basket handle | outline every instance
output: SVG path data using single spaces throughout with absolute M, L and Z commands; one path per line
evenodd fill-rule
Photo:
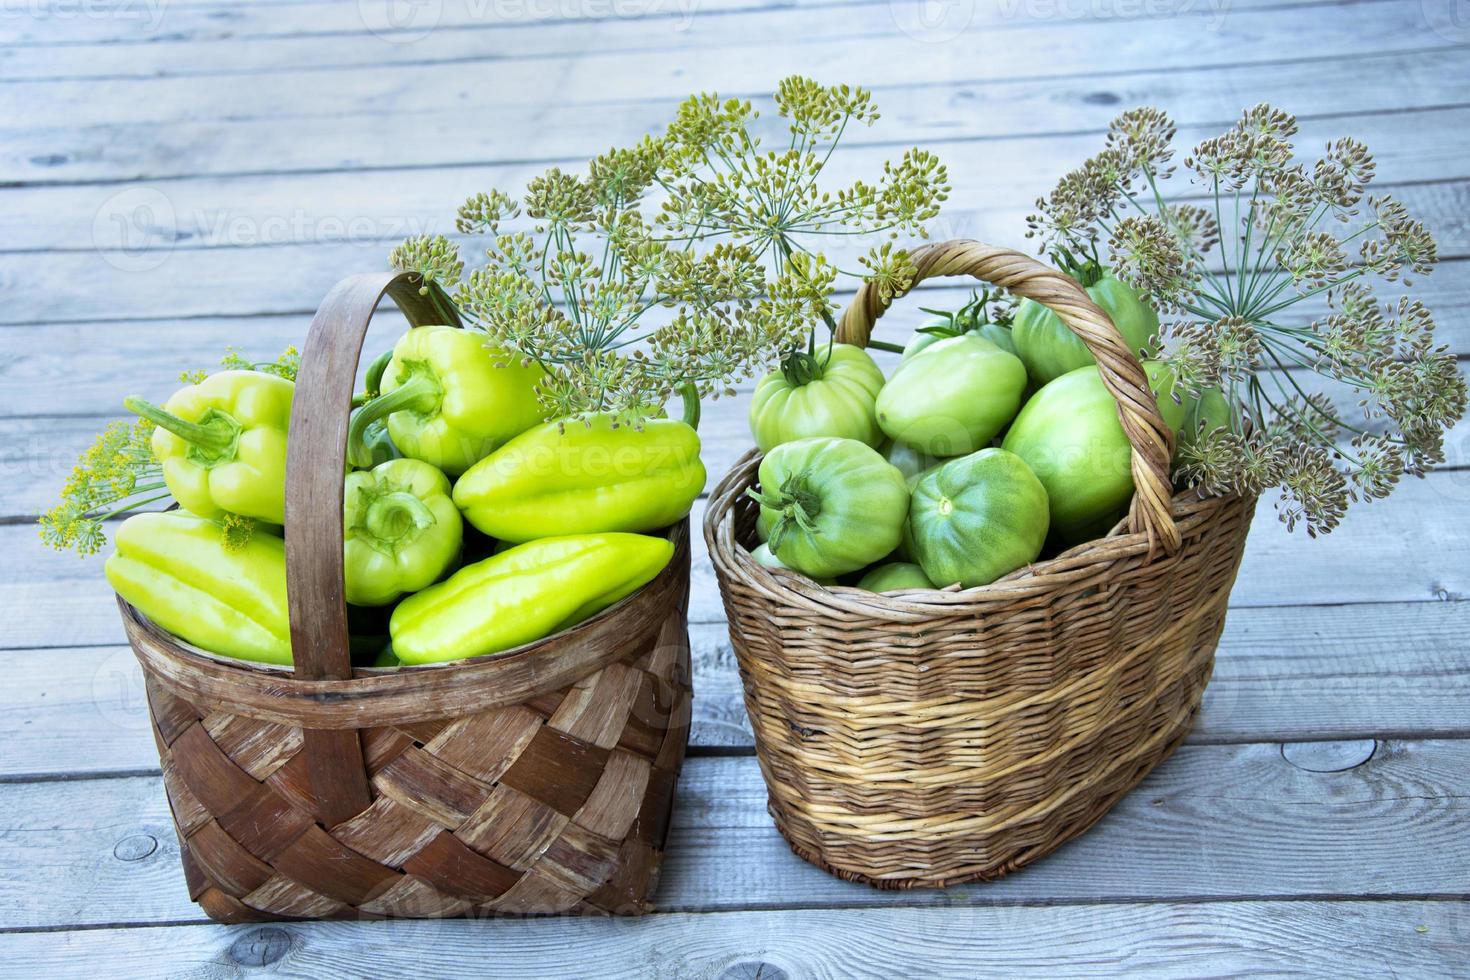
M 420 278 L 414 273 L 386 272 L 356 275 L 338 282 L 324 299 L 312 321 L 303 350 L 291 412 L 286 467 L 285 502 L 286 581 L 295 678 L 310 680 L 345 680 L 352 676 L 344 592 L 343 507 L 346 442 L 358 362 L 369 322 L 385 292 L 414 326 L 443 321 L 428 297 L 419 294 Z M 303 749 L 320 817 L 329 825 L 358 814 L 370 804 L 366 768 L 358 735 L 355 729 L 303 730 Z
M 925 244 L 910 253 L 917 271 L 910 288 L 929 277 L 971 276 L 1047 306 L 1082 340 L 1096 359 L 1104 385 L 1116 400 L 1119 418 L 1131 448 L 1131 467 L 1136 490 L 1129 513 L 1129 531 L 1147 533 L 1150 555 L 1161 549 L 1168 555 L 1179 549 L 1182 537 L 1172 515 L 1173 490 L 1169 472 L 1175 436 L 1160 414 L 1143 368 L 1105 312 L 1094 303 L 1076 280 L 1020 252 L 967 239 Z M 863 347 L 868 343 L 874 325 L 891 304 L 871 282 L 864 282 L 837 325 L 836 341 Z

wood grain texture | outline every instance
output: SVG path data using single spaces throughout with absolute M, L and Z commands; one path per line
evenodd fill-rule
M 533 921 L 516 924 L 513 943 L 495 925 L 467 922 L 438 923 L 431 934 L 415 923 L 327 924 L 316 926 L 155 928 L 0 935 L 0 953 L 15 970 L 54 976 L 78 962 L 107 962 L 119 971 L 200 974 L 265 963 L 273 976 L 327 976 L 351 973 L 368 960 L 382 973 L 480 978 L 491 961 L 497 974 L 571 979 L 585 977 L 586 963 L 572 951 L 597 949 L 597 976 L 611 978 L 679 977 L 694 980 L 764 976 L 827 978 L 894 976 L 1048 978 L 1116 973 L 1136 977 L 1329 975 L 1347 980 L 1397 975 L 1450 976 L 1470 954 L 1465 905 L 1447 901 L 1347 902 L 1237 902 L 1024 908 L 957 905 L 943 909 L 785 910 L 659 916 L 633 931 L 617 923 L 582 920 Z
M 586 50 L 574 54 L 455 64 L 451 91 L 494 91 L 499 105 L 538 105 L 546 102 L 543 80 L 557 78 L 556 102 L 567 104 L 605 102 L 610 80 L 635 81 L 640 98 L 683 98 L 692 90 L 715 90 L 729 94 L 750 94 L 752 79 L 776 80 L 797 64 L 813 75 L 833 75 L 841 66 L 860 64 L 868 86 L 1014 78 L 1018 74 L 1035 76 L 1060 48 L 1094 72 L 1127 71 L 1146 63 L 1156 68 L 1280 61 L 1277 45 L 1241 44 L 1242 37 L 1285 31 L 1294 13 L 1265 10 L 1233 11 L 1219 31 L 1202 30 L 1211 14 L 1203 10 L 1155 20 L 1147 33 L 1122 20 L 1034 22 L 1007 32 L 995 57 L 974 58 L 972 44 L 939 44 L 895 30 L 887 4 L 852 8 L 888 25 L 882 32 L 856 38 L 787 36 L 779 46 L 756 36 L 720 47 L 718 58 L 706 50 L 665 47 L 655 59 L 643 52 Z M 102 123 L 200 119 L 223 114 L 238 118 L 327 116 L 395 103 L 405 108 L 444 101 L 446 81 L 442 65 L 421 64 L 355 67 L 323 72 L 301 68 L 271 72 L 242 85 L 228 76 L 114 80 L 104 105 L 87 81 L 35 81 L 0 92 L 0 110 L 6 118 L 24 117 L 26 106 L 48 105 L 78 127 Z M 1418 19 L 1418 0 L 1380 0 L 1334 7 L 1329 17 L 1312 8 L 1295 13 L 1310 30 L 1311 50 L 1317 57 L 1449 48 L 1455 43 Z M 308 86 L 313 98 L 299 97 Z
M 1400 111 L 1403 106 L 1455 106 L 1459 99 L 1439 93 L 1458 76 L 1454 51 L 1365 56 L 1380 73 L 1372 92 L 1354 91 L 1360 56 L 1284 64 L 1146 69 L 1136 66 L 1098 76 L 1084 74 L 1047 81 L 954 81 L 941 86 L 880 88 L 878 95 L 886 117 L 880 128 L 851 134 L 852 145 L 903 140 L 938 146 L 946 159 L 967 164 L 997 163 L 985 172 L 994 189 L 952 200 L 951 208 L 1006 202 L 1008 188 L 1022 187 L 1021 203 L 1095 149 L 1104 126 L 1129 99 L 1162 101 L 1181 118 L 1184 140 L 1193 141 L 1232 122 L 1242 105 L 1301 91 L 1291 107 L 1303 117 L 1304 147 L 1350 131 L 1378 153 L 1385 180 L 1444 179 L 1467 174 L 1451 147 L 1426 135 L 1418 122 L 1455 119 L 1464 112 L 1453 108 Z M 179 119 L 164 125 L 108 121 L 88 127 L 60 127 L 54 119 L 40 118 L 10 130 L 0 153 L 0 173 L 23 185 L 76 184 L 88 181 L 148 180 L 206 182 L 211 175 L 292 175 L 329 188 L 332 176 L 354 184 L 366 169 L 380 172 L 396 193 L 407 193 L 414 176 L 387 168 L 435 168 L 453 198 L 460 181 L 453 170 L 490 163 L 511 166 L 532 160 L 577 163 L 609 142 L 628 142 L 664 124 L 677 102 L 666 99 L 581 106 L 501 106 L 492 101 L 467 107 L 504 120 L 504 126 L 464 128 L 461 112 L 429 105 L 405 107 L 392 123 L 399 138 L 364 144 L 359 134 L 376 119 L 366 112 L 345 112 L 329 118 Z M 208 215 L 224 215 L 217 198 L 206 203 Z M 258 153 L 262 145 L 272 146 L 269 158 Z M 1417 159 L 1409 150 L 1416 144 L 1424 150 Z M 490 98 L 471 90 L 466 99 Z M 1018 159 L 1029 169 L 1010 169 Z
M 205 56 L 222 44 L 246 38 L 259 53 L 259 63 L 234 69 L 248 73 L 301 65 L 308 51 L 329 67 L 371 62 L 373 53 L 386 62 L 420 62 L 584 52 L 593 41 L 610 50 L 646 50 L 652 40 L 671 46 L 690 43 L 679 36 L 690 33 L 748 39 L 759 36 L 752 25 L 767 21 L 782 33 L 839 32 L 847 20 L 878 24 L 888 0 L 702 0 L 698 5 L 657 0 L 641 4 L 597 6 L 478 5 L 469 0 L 449 0 L 433 7 L 422 22 L 405 16 L 397 33 L 374 8 L 344 9 L 328 1 L 263 4 L 171 3 L 156 27 L 144 21 L 137 35 L 72 30 L 68 36 L 49 24 L 33 23 L 17 51 L 33 58 L 11 59 L 6 67 L 15 77 L 130 74 L 143 76 L 221 72 L 221 58 Z M 993 31 L 1028 27 L 1046 19 L 1046 11 L 978 5 L 968 27 Z M 1144 27 L 1179 11 L 1141 8 L 1104 13 L 1083 8 L 1068 12 L 1068 20 L 1123 19 Z M 1232 10 L 1259 8 L 1271 0 L 1234 0 Z M 325 34 L 334 40 L 329 50 L 303 48 Z M 1316 3 L 1337 4 L 1342 0 L 1294 0 L 1293 7 Z M 48 70 L 37 55 L 56 55 L 58 64 Z M 432 16 L 433 37 L 421 37 L 422 27 Z M 122 55 L 131 48 L 142 65 L 128 63 Z
M 1470 814 L 1470 741 L 1383 742 L 1367 765 L 1336 773 L 1307 773 L 1283 759 L 1279 744 L 1183 747 L 1089 832 L 1024 872 L 1000 881 L 942 891 L 890 893 L 842 882 L 792 856 L 765 812 L 766 792 L 754 758 L 692 758 L 685 763 L 657 904 L 664 911 L 916 905 L 949 908 L 970 904 L 1214 900 L 1246 895 L 1263 898 L 1413 898 L 1460 896 L 1470 871 L 1470 849 L 1462 830 Z M 0 861 L 9 871 L 0 886 L 0 928 L 42 928 L 203 921 L 184 890 L 161 781 L 152 777 L 0 784 L 4 833 L 0 837 Z M 114 858 L 117 843 L 141 833 L 158 839 L 158 849 L 139 861 Z

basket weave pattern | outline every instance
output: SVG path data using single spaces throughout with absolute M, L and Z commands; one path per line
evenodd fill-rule
M 1071 280 L 1017 253 L 962 241 L 927 247 L 914 253 L 921 275 L 970 274 L 1047 303 L 1093 347 L 1111 390 L 1121 390 L 1120 417 L 1133 445 L 1137 492 L 1131 517 L 1112 534 L 980 588 L 878 595 L 850 588 L 824 588 L 798 575 L 765 568 L 751 558 L 758 507 L 744 493 L 756 483 L 760 455 L 751 452 L 715 487 L 704 528 L 721 588 L 774 821 L 795 852 L 836 875 L 894 889 L 996 878 L 1041 856 L 1088 828 L 1177 746 L 1190 729 L 1208 679 L 1253 510 L 1251 500 L 1173 495 L 1166 472 L 1172 440 L 1143 386 L 1142 372 L 1105 317 Z M 885 304 L 863 291 L 846 313 L 838 339 L 862 343 Z
M 520 704 L 456 717 L 368 728 L 360 732 L 374 799 L 369 807 L 346 821 L 322 826 L 307 770 L 300 729 L 231 713 L 228 706 L 202 704 L 174 695 L 154 673 L 147 678 L 149 706 L 191 898 L 217 921 L 236 922 L 287 917 L 432 917 L 519 913 L 597 912 L 627 914 L 645 911 L 656 880 L 690 717 L 689 653 L 682 615 L 674 615 L 631 658 L 615 662 L 572 685 Z M 143 621 L 124 611 L 135 645 L 157 642 Z
M 345 279 L 323 302 L 307 338 L 293 406 L 286 483 L 286 574 L 294 667 L 283 668 L 214 656 L 171 637 L 118 598 L 125 630 L 143 669 L 153 726 L 190 895 L 213 918 L 228 923 L 283 918 L 433 917 L 569 913 L 639 914 L 650 909 L 689 729 L 691 692 L 687 611 L 690 560 L 688 520 L 668 529 L 675 555 L 653 582 L 573 629 L 504 653 L 426 667 L 354 669 L 350 661 L 342 581 L 342 477 L 348 411 L 363 334 L 380 297 L 387 293 L 415 325 L 439 321 L 411 275 L 382 273 Z

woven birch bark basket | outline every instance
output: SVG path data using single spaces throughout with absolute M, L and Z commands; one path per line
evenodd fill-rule
M 371 274 L 345 279 L 329 294 L 311 324 L 294 398 L 287 465 L 286 556 L 294 668 L 273 667 L 210 655 L 163 632 L 119 597 L 123 624 L 144 672 L 151 716 L 190 897 L 219 922 L 325 918 L 442 917 L 566 913 L 638 914 L 650 908 L 689 728 L 691 690 L 687 613 L 689 556 L 687 520 L 669 530 L 677 552 L 667 568 L 641 591 L 571 630 L 505 653 L 434 666 L 354 670 L 350 662 L 343 588 L 343 469 L 348 417 L 358 359 L 371 313 L 386 292 L 414 325 L 441 322 L 408 274 Z
M 714 489 L 703 528 L 719 583 L 774 821 L 796 854 L 838 876 L 884 888 L 927 887 L 998 878 L 1041 857 L 1089 827 L 1182 742 L 1200 707 L 1253 511 L 1253 500 L 1173 492 L 1169 472 L 1174 436 L 1160 417 L 1141 365 L 1106 316 L 1073 279 L 1020 253 L 968 240 L 922 246 L 913 253 L 918 281 L 939 276 L 971 276 L 1049 306 L 1093 351 L 1129 442 L 1136 490 L 1129 515 L 1106 536 L 977 588 L 877 594 L 851 588 L 822 586 L 790 571 L 768 569 L 751 558 L 758 507 L 744 492 L 756 484 L 760 453 L 745 455 Z M 866 284 L 843 315 L 836 339 L 863 347 L 887 304 Z

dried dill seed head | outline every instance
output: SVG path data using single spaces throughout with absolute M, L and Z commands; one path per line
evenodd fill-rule
M 1411 295 L 1385 305 L 1375 297 L 1374 282 L 1412 284 L 1406 277 L 1430 274 L 1438 258 L 1435 243 L 1425 226 L 1393 198 L 1367 196 L 1376 166 L 1365 145 L 1350 138 L 1333 139 L 1316 161 L 1296 161 L 1294 117 L 1266 103 L 1247 110 L 1229 131 L 1201 140 L 1183 160 L 1193 188 L 1174 192 L 1198 198 L 1183 202 L 1165 197 L 1175 128 L 1162 112 L 1138 109 L 1123 113 L 1110 126 L 1101 152 L 1064 176 L 1028 219 L 1028 236 L 1040 238 L 1043 252 L 1085 251 L 1104 239 L 1116 275 L 1140 291 L 1161 311 L 1181 318 L 1164 330 L 1162 355 L 1188 394 L 1219 388 L 1237 414 L 1230 427 L 1202 434 L 1180 451 L 1177 475 L 1209 492 L 1258 493 L 1278 487 L 1282 520 L 1313 535 L 1335 528 L 1350 501 L 1384 497 L 1404 474 L 1419 475 L 1444 458 L 1444 434 L 1466 410 L 1466 386 L 1453 356 L 1435 344 L 1433 315 Z M 1293 305 L 1324 295 L 1330 310 L 1307 325 Z M 1335 401 L 1321 394 L 1316 374 L 1350 394 Z
M 662 134 L 598 155 L 583 176 L 553 168 L 533 179 L 519 199 L 500 190 L 476 194 L 460 208 L 455 226 L 463 234 L 485 235 L 484 265 L 465 276 L 456 246 L 439 236 L 410 239 L 392 253 L 392 265 L 423 274 L 426 293 L 487 335 L 487 343 L 519 361 L 541 363 L 549 372 L 539 394 L 547 410 L 558 417 L 608 413 L 631 420 L 663 404 L 676 390 L 711 397 L 732 392 L 735 382 L 766 369 L 788 350 L 808 344 L 817 325 L 832 322 L 832 290 L 839 275 L 871 279 L 886 296 L 908 288 L 913 278 L 912 261 L 890 239 L 921 236 L 949 193 L 948 172 L 933 154 L 913 148 L 885 165 L 875 179 L 823 190 L 820 177 L 833 147 L 851 127 L 872 125 L 879 117 L 868 90 L 792 77 L 780 82 L 773 101 L 791 136 L 777 149 L 765 150 L 753 127 L 759 114 L 752 102 L 705 93 L 684 100 Z M 861 269 L 838 269 L 811 246 L 833 237 L 882 239 L 860 258 Z M 657 206 L 644 200 L 656 190 Z
M 1181 238 L 1162 215 L 1128 215 L 1117 222 L 1108 243 L 1111 263 L 1116 275 L 1139 291 L 1143 298 L 1160 312 L 1178 312 L 1186 310 L 1181 302 L 1193 292 L 1199 264 L 1195 255 L 1187 251 Z

